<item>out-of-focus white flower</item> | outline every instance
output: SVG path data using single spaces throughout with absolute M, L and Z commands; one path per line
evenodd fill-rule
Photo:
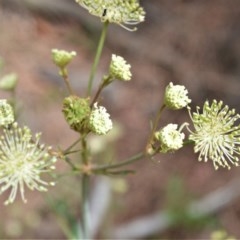
M 39 143 L 40 137 L 40 133 L 36 134 L 34 140 L 32 134 L 29 128 L 27 127 L 20 128 L 17 123 L 13 123 L 12 128 L 7 128 L 3 130 L 3 134 L 0 139 L 0 194 L 10 189 L 10 194 L 5 204 L 13 203 L 19 190 L 23 201 L 26 202 L 25 195 L 25 186 L 32 190 L 47 191 L 47 186 L 54 185 L 54 183 L 45 181 L 40 178 L 41 174 L 52 171 L 55 167 L 53 165 L 56 161 L 55 157 L 49 154 L 50 147 L 46 148 L 44 145 Z
M 14 114 L 12 106 L 8 103 L 6 99 L 1 99 L 0 102 L 0 126 L 6 126 L 14 122 Z

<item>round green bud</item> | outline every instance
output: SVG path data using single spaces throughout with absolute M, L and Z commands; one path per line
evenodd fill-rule
M 4 76 L 0 79 L 0 89 L 9 91 L 13 90 L 16 86 L 18 78 L 16 74 L 15 73 L 11 73 L 9 74 L 8 74 Z
M 86 126 L 85 121 L 89 116 L 91 112 L 90 104 L 88 98 L 80 98 L 76 96 L 70 96 L 66 98 L 65 98 L 63 102 L 63 107 L 62 111 L 67 122 L 72 129 L 78 132 L 82 133 L 87 130 Z

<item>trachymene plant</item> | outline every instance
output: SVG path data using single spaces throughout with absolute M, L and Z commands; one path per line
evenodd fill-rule
M 56 171 L 54 164 L 58 159 L 64 160 L 70 167 L 74 176 L 77 174 L 81 175 L 82 187 L 82 203 L 81 232 L 79 236 L 72 237 L 85 239 L 89 239 L 89 209 L 88 200 L 89 180 L 96 174 L 110 175 L 114 174 L 129 173 L 123 167 L 141 159 L 145 157 L 150 158 L 160 153 L 166 154 L 174 152 L 187 145 L 192 145 L 195 152 L 199 154 L 198 161 L 206 161 L 211 160 L 215 169 L 222 167 L 230 169 L 232 165 L 238 166 L 240 151 L 240 125 L 235 123 L 240 119 L 240 115 L 236 113 L 221 101 L 214 100 L 210 102 L 206 101 L 202 107 L 197 107 L 196 112 L 192 112 L 190 106 L 191 100 L 188 95 L 188 90 L 183 86 L 170 82 L 166 88 L 162 103 L 159 107 L 156 116 L 153 120 L 145 148 L 140 152 L 123 161 L 102 165 L 92 161 L 92 157 L 88 136 L 92 134 L 105 135 L 115 127 L 110 116 L 105 107 L 100 105 L 99 97 L 104 89 L 116 80 L 126 82 L 132 79 L 131 66 L 123 57 L 112 53 L 108 71 L 103 77 L 95 94 L 92 90 L 92 86 L 105 41 L 108 25 L 114 23 L 132 32 L 137 30 L 136 25 L 144 21 L 146 13 L 137 0 L 90 0 L 75 0 L 78 4 L 88 10 L 90 14 L 99 17 L 103 24 L 102 31 L 88 81 L 88 88 L 85 96 L 77 96 L 69 81 L 68 66 L 76 55 L 76 51 L 68 52 L 64 50 L 52 49 L 52 55 L 53 61 L 59 69 L 59 74 L 65 82 L 69 95 L 63 101 L 62 113 L 70 128 L 79 134 L 79 138 L 72 143 L 67 149 L 52 148 L 40 143 L 40 133 L 35 134 L 26 126 L 19 126 L 15 117 L 15 101 L 0 100 L 0 123 L 2 131 L 0 141 L 0 193 L 11 191 L 5 204 L 13 203 L 19 191 L 23 201 L 26 202 L 25 189 L 47 191 L 48 186 L 54 186 L 57 179 L 50 181 L 44 180 L 42 175 Z M 174 111 L 187 108 L 190 116 L 189 121 L 194 126 L 192 131 L 189 123 L 184 123 L 180 126 L 175 123 L 170 123 L 159 128 L 161 117 L 166 108 Z M 0 88 L 13 93 L 16 85 L 16 77 L 12 75 L 0 79 Z M 73 163 L 70 153 L 78 154 L 79 162 Z M 73 150 L 77 143 L 81 145 L 81 149 Z

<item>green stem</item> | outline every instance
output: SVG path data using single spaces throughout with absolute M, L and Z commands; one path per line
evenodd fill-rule
M 81 141 L 82 148 L 81 155 L 82 159 L 82 163 L 87 165 L 88 163 L 88 152 L 87 145 L 86 136 L 82 136 Z
M 118 163 L 111 164 L 107 164 L 100 166 L 96 166 L 92 168 L 92 170 L 97 172 L 100 171 L 104 171 L 110 169 L 118 168 L 123 166 L 128 165 L 141 159 L 145 156 L 145 153 L 141 152 L 142 153 L 139 153 L 125 160 Z
M 70 95 L 73 95 L 73 91 L 71 86 L 70 83 L 67 70 L 65 67 L 64 69 L 60 69 L 60 75 L 62 76 L 65 83 L 67 87 L 68 91 Z
M 91 103 L 90 107 L 92 108 L 94 103 L 96 102 L 100 95 L 100 94 L 104 88 L 105 87 L 111 83 L 112 82 L 112 78 L 109 76 L 105 77 L 107 76 L 103 77 L 101 84 L 100 84 L 96 93 Z
M 88 83 L 88 96 L 92 95 L 91 94 L 93 81 L 96 71 L 100 58 L 104 44 L 106 36 L 108 24 L 108 21 L 104 22 L 104 23 L 102 31 L 98 45 L 96 53 L 92 67 Z
M 65 150 L 63 151 L 63 155 L 67 155 L 73 147 L 77 145 L 81 140 L 81 138 L 78 139 Z
M 82 183 L 81 181 L 82 187 L 81 185 L 82 193 L 81 213 L 82 227 L 82 239 L 89 239 L 89 229 L 90 219 L 89 202 L 89 198 L 88 200 L 89 194 L 89 186 L 90 176 L 88 175 L 89 174 L 83 173 L 82 178 Z M 88 156 L 88 151 L 87 146 L 86 135 L 82 135 L 84 136 L 81 136 L 81 140 L 82 150 L 81 154 L 82 162 L 84 165 L 88 165 L 89 161 Z
M 146 152 L 148 152 L 148 148 L 151 147 L 152 141 L 154 137 L 154 134 L 158 126 L 158 125 L 161 115 L 162 112 L 166 106 L 163 104 L 160 108 L 158 112 L 154 121 L 153 125 L 149 138 L 147 142 L 146 148 Z
M 89 239 L 89 235 L 90 217 L 89 200 L 88 198 L 89 194 L 89 182 L 90 178 L 87 174 L 83 174 L 82 179 L 82 203 L 81 207 L 82 207 L 81 211 L 82 217 L 82 239 Z

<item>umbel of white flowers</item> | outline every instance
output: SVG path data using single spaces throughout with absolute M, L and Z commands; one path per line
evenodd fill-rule
M 106 22 L 115 23 L 130 31 L 136 30 L 136 28 L 130 28 L 125 25 L 135 25 L 139 23 L 144 21 L 145 17 L 145 12 L 143 8 L 139 4 L 138 0 L 103 0 L 75 0 L 76 2 L 89 11 L 89 13 L 100 18 L 102 22 Z
M 155 137 L 158 142 L 159 140 L 160 146 L 160 147 L 159 151 L 163 153 L 172 152 L 177 150 L 183 147 L 183 142 L 185 135 L 181 131 L 182 128 L 181 127 L 178 131 L 178 126 L 177 124 L 173 124 L 171 123 L 164 127 L 160 130 L 156 132 L 155 133 Z
M 131 65 L 127 63 L 125 59 L 123 57 L 112 54 L 112 56 L 109 69 L 109 75 L 110 79 L 116 79 L 124 81 L 128 81 L 131 80 L 132 75 L 130 69 L 131 69 Z
M 191 99 L 189 99 L 188 94 L 188 90 L 182 85 L 174 85 L 171 81 L 167 87 L 166 86 L 164 97 L 164 104 L 169 108 L 173 110 L 177 110 L 181 109 L 185 107 L 190 103 L 191 103 Z
M 106 134 L 112 129 L 113 125 L 109 114 L 108 114 L 106 109 L 102 106 L 98 106 L 97 103 L 95 103 L 92 111 L 89 118 L 89 127 L 93 133 L 100 135 L 104 135 Z

